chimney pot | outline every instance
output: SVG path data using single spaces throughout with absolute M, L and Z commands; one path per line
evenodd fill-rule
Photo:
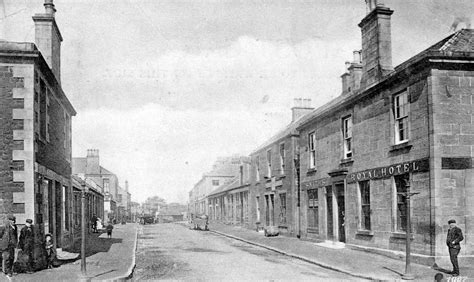
M 54 16 L 54 15 L 56 11 L 55 6 L 53 2 L 53 0 L 45 0 L 45 1 L 44 5 L 46 14 L 49 14 Z

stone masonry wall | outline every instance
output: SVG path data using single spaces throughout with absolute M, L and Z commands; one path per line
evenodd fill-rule
M 14 214 L 17 218 L 17 222 L 23 222 L 29 216 L 34 215 L 33 194 L 30 190 L 34 189 L 33 180 L 33 144 L 32 140 L 33 122 L 33 116 L 30 112 L 33 101 L 32 96 L 27 94 L 31 91 L 33 83 L 33 69 L 32 65 L 0 65 L 0 126 L 1 130 L 0 139 L 0 217 L 4 219 L 7 214 Z
M 327 178 L 330 171 L 344 167 L 351 173 L 429 157 L 428 118 L 428 87 L 426 78 L 427 74 L 423 72 L 412 76 L 360 101 L 354 105 L 333 113 L 303 129 L 300 134 L 301 170 L 301 183 Z M 405 236 L 396 235 L 393 215 L 396 211 L 393 202 L 395 198 L 393 177 L 370 181 L 371 224 L 373 233 L 364 235 L 358 232 L 360 207 L 358 201 L 358 183 L 350 183 L 346 185 L 345 206 L 345 218 L 346 242 L 352 244 L 392 250 L 403 250 L 405 245 Z M 429 173 L 411 173 L 411 190 L 420 193 L 412 200 L 412 223 L 414 233 L 413 248 L 414 253 L 430 254 L 431 229 L 430 216 Z M 404 90 L 408 91 L 410 112 L 409 117 L 409 144 L 400 148 L 394 145 L 394 122 L 392 114 L 392 96 Z M 326 239 L 327 208 L 325 192 L 322 185 L 319 189 L 319 235 L 307 234 L 305 230 L 307 205 L 307 193 L 302 191 L 302 224 L 304 236 Z M 340 161 L 343 157 L 342 118 L 352 114 L 353 125 L 352 132 L 353 156 L 353 162 L 345 163 Z M 309 170 L 308 136 L 312 131 L 316 132 L 316 171 Z
M 433 69 L 430 81 L 432 96 L 431 104 L 433 116 L 432 121 L 432 129 L 433 133 L 432 144 L 434 158 L 433 162 L 434 172 L 432 176 L 434 203 L 432 211 L 435 215 L 436 227 L 436 254 L 447 256 L 448 251 L 444 242 L 448 227 L 447 221 L 452 218 L 456 220 L 458 224 L 463 231 L 465 239 L 461 244 L 461 256 L 474 254 L 474 171 L 473 167 L 474 157 L 474 71 L 464 71 Z

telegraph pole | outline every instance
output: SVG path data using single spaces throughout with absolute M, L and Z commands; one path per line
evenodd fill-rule
M 81 236 L 82 234 L 81 241 L 81 271 L 83 278 L 87 277 L 86 262 L 86 218 L 85 214 L 86 206 L 86 193 L 87 185 L 85 179 L 82 184 L 81 199 Z
M 405 272 L 402 276 L 402 279 L 407 280 L 414 280 L 414 276 L 412 272 L 410 262 L 411 264 L 411 211 L 410 213 L 411 207 L 410 209 L 411 203 L 411 197 L 417 194 L 419 194 L 418 192 L 412 193 L 410 191 L 410 182 L 409 180 L 405 180 L 406 189 L 406 193 L 404 193 L 406 197 L 407 204 L 406 205 L 407 223 L 406 232 L 406 259 Z

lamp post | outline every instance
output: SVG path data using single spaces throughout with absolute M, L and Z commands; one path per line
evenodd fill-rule
M 406 259 L 405 272 L 402 276 L 402 279 L 407 280 L 414 280 L 414 276 L 412 272 L 410 262 L 411 264 L 411 214 L 410 209 L 411 197 L 420 193 L 416 192 L 410 192 L 410 181 L 407 179 L 405 179 L 406 192 L 404 194 L 406 198 L 407 203 L 406 206 L 407 222 L 406 233 Z
M 295 168 L 296 172 L 296 176 L 297 194 L 297 219 L 298 225 L 297 236 L 298 240 L 301 236 L 301 226 L 300 211 L 301 207 L 300 200 L 300 163 L 299 154 L 296 154 L 294 161 Z
M 85 213 L 86 209 L 86 193 L 88 188 L 85 179 L 82 184 L 81 199 L 81 252 L 81 273 L 83 277 L 87 277 L 86 262 L 86 217 Z

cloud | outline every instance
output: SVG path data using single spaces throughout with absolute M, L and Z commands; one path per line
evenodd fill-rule
M 349 58 L 353 48 L 335 42 L 330 44 L 314 39 L 307 40 L 295 45 L 260 40 L 243 35 L 228 47 L 215 50 L 207 50 L 197 53 L 192 53 L 181 51 L 170 51 L 155 57 L 147 54 L 145 58 L 135 58 L 135 63 L 126 60 L 113 64 L 102 64 L 94 73 L 86 73 L 84 78 L 90 83 L 82 83 L 81 94 L 73 94 L 74 102 L 80 106 L 95 107 L 106 105 L 122 108 L 140 106 L 151 102 L 177 109 L 199 109 L 203 110 L 236 109 L 253 111 L 261 106 L 261 97 L 268 96 L 266 107 L 281 110 L 291 106 L 293 98 L 302 97 L 312 98 L 319 105 L 340 93 L 339 76 L 343 69 L 345 58 Z M 329 63 L 339 61 L 341 67 L 329 69 L 325 68 Z M 68 88 L 75 89 L 71 84 Z
M 246 154 L 271 135 L 285 122 L 286 117 L 279 116 L 270 118 L 260 112 L 236 111 L 219 111 L 177 110 L 154 104 L 148 104 L 142 107 L 125 111 L 116 109 L 104 108 L 83 111 L 73 121 L 73 157 L 84 157 L 88 148 L 96 148 L 100 150 L 101 165 L 117 174 L 121 183 L 128 179 L 133 199 L 141 201 L 152 195 L 158 195 L 170 201 L 186 202 L 187 198 L 182 198 L 209 168 L 218 156 L 225 156 L 241 153 Z M 251 126 L 256 123 L 260 126 Z

